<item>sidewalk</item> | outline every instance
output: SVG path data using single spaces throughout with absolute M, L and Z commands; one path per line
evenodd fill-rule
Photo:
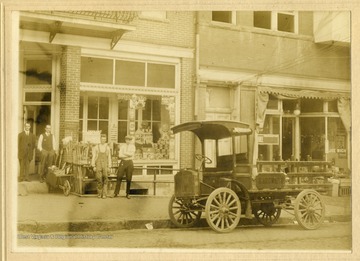
M 24 196 L 18 195 L 18 230 L 23 232 L 42 233 L 65 231 L 109 231 L 125 229 L 146 229 L 146 224 L 151 223 L 154 229 L 161 228 L 171 228 L 175 226 L 169 221 L 168 206 L 170 200 L 170 196 L 135 195 L 128 199 L 122 195 L 117 198 L 100 199 L 95 196 L 81 196 L 71 195 L 67 197 L 60 193 L 47 193 L 46 183 L 31 182 L 26 184 L 28 194 Z M 351 220 L 351 204 L 350 197 L 330 197 L 324 196 L 326 207 L 325 222 L 342 222 Z M 278 222 L 279 224 L 294 223 L 295 218 L 290 214 L 283 211 Z M 255 225 L 255 219 L 251 220 L 243 218 L 240 221 L 240 225 Z M 204 214 L 199 226 L 207 226 Z M 38 193 L 29 193 L 35 189 Z

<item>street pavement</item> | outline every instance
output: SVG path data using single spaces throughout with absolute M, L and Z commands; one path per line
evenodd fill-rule
M 143 229 L 174 228 L 173 224 L 169 221 L 168 208 L 170 196 L 132 195 L 131 199 L 127 199 L 124 194 L 120 194 L 121 197 L 101 199 L 96 197 L 96 195 L 86 195 L 80 196 L 72 194 L 66 196 L 59 191 L 58 193 L 48 193 L 46 183 L 32 182 L 23 182 L 19 183 L 19 191 L 17 199 L 17 209 L 18 231 L 37 233 L 45 233 L 63 231 L 111 231 L 125 229 Z M 323 196 L 326 205 L 325 222 L 336 222 L 351 221 L 351 199 L 349 196 L 345 197 L 337 197 Z M 278 224 L 296 223 L 294 216 L 282 210 Z M 252 225 L 256 224 L 255 219 L 250 220 L 241 217 L 239 225 Z M 207 226 L 205 218 L 203 213 L 202 219 L 199 226 Z

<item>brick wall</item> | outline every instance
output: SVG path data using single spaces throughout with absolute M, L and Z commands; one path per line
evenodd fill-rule
M 140 17 L 130 24 L 136 26 L 136 31 L 125 33 L 121 40 L 129 40 L 147 43 L 175 46 L 178 47 L 185 47 L 194 48 L 194 39 L 195 29 L 194 22 L 195 12 L 180 11 L 182 12 L 166 12 L 167 19 L 163 20 L 158 20 L 144 19 Z
M 78 140 L 79 136 L 79 112 L 80 90 L 80 56 L 81 52 L 80 47 L 67 46 L 62 48 L 61 67 L 61 76 L 60 83 L 61 81 L 60 98 L 60 140 L 67 136 L 72 136 L 74 140 Z

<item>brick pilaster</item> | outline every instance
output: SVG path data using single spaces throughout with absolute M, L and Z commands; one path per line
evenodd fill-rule
M 68 136 L 72 136 L 74 141 L 77 141 L 79 138 L 79 115 L 80 93 L 80 72 L 81 52 L 80 47 L 66 46 L 62 48 L 61 67 L 61 79 L 60 102 L 60 140 Z

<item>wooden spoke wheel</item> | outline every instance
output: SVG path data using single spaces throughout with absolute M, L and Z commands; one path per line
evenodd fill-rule
M 223 187 L 214 190 L 209 196 L 206 202 L 205 210 L 207 223 L 214 231 L 223 233 L 230 232 L 235 229 L 239 222 L 241 213 L 241 206 L 240 201 L 238 197 L 234 191 L 228 188 Z
M 263 225 L 268 227 L 271 226 L 277 222 L 279 218 L 281 213 L 281 209 L 279 208 L 275 208 L 273 204 L 274 203 L 262 203 L 259 209 L 257 209 L 254 213 L 255 217 L 259 223 L 260 223 Z
M 169 213 L 170 219 L 175 226 L 181 228 L 187 228 L 195 226 L 199 221 L 201 216 L 201 210 L 198 210 L 194 209 L 194 204 L 190 201 L 192 200 L 185 200 L 176 198 L 174 194 L 170 200 L 168 207 L 168 211 Z
M 310 230 L 316 229 L 323 223 L 325 214 L 325 205 L 319 193 L 314 190 L 304 190 L 296 197 L 294 205 L 295 217 L 299 225 L 304 228 Z
M 69 196 L 71 188 L 70 182 L 67 180 L 65 180 L 64 183 L 63 188 L 63 192 L 65 196 Z

